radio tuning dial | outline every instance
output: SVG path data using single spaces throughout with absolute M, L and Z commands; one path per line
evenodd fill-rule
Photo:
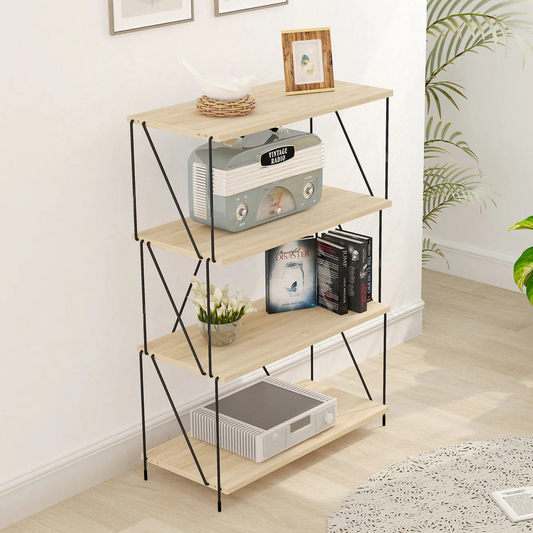
M 241 221 L 245 219 L 248 213 L 248 207 L 246 204 L 242 203 L 237 207 L 236 212 L 236 217 L 238 221 Z
M 325 414 L 324 418 L 324 422 L 329 425 L 330 424 L 334 421 L 334 415 L 330 412 L 329 412 Z
M 305 199 L 309 199 L 314 195 L 315 189 L 314 184 L 311 182 L 307 182 L 309 183 L 306 183 L 303 190 L 303 194 Z

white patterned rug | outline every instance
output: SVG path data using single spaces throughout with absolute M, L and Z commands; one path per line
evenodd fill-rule
M 512 524 L 490 497 L 489 492 L 516 487 L 533 485 L 533 437 L 515 437 L 486 440 L 475 440 L 455 446 L 446 446 L 414 456 L 391 466 L 373 477 L 351 493 L 337 511 L 328 520 L 328 533 L 417 533 L 440 532 L 444 533 L 467 532 L 504 533 L 533 532 L 533 521 Z

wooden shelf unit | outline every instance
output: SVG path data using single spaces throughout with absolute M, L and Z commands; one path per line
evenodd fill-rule
M 388 407 L 361 397 L 355 394 L 328 385 L 328 379 L 321 382 L 304 381 L 297 384 L 311 390 L 337 398 L 337 424 L 333 427 L 261 463 L 257 463 L 249 459 L 221 449 L 221 463 L 223 467 L 221 477 L 221 493 L 228 495 L 245 486 L 290 463 L 377 418 L 381 417 L 388 412 Z M 196 482 L 203 484 L 197 469 L 191 458 L 184 437 L 181 436 L 148 451 L 148 462 Z M 216 461 L 216 447 L 207 443 L 191 437 L 191 443 L 194 448 L 207 480 L 210 488 L 217 490 Z
M 134 164 L 133 124 L 143 125 L 156 157 L 157 153 L 146 128 L 154 128 L 184 135 L 221 142 L 280 126 L 380 100 L 386 100 L 385 199 L 324 186 L 322 200 L 311 209 L 237 233 L 214 229 L 212 240 L 210 227 L 186 219 L 208 273 L 211 260 L 211 247 L 215 245 L 216 265 L 226 265 L 285 243 L 379 211 L 379 239 L 382 235 L 382 220 L 381 211 L 391 206 L 388 196 L 388 163 L 389 99 L 394 93 L 390 90 L 337 81 L 334 92 L 286 96 L 283 81 L 255 87 L 252 93 L 257 102 L 256 111 L 244 117 L 216 118 L 199 115 L 194 101 L 130 116 L 132 160 Z M 143 439 L 146 480 L 148 462 L 202 484 L 199 465 L 211 488 L 218 491 L 218 511 L 222 510 L 220 493 L 229 494 L 311 452 L 376 418 L 385 417 L 389 407 L 322 382 L 306 381 L 299 385 L 338 398 L 338 420 L 335 426 L 261 463 L 257 463 L 221 449 L 218 461 L 217 447 L 195 439 L 190 439 L 198 461 L 196 465 L 183 435 L 146 452 L 144 407 L 143 352 L 152 357 L 171 404 L 170 394 L 155 360 L 163 361 L 195 373 L 200 373 L 183 333 L 179 331 L 160 338 L 138 347 L 141 375 Z M 317 308 L 270 315 L 264 311 L 264 300 L 257 303 L 258 313 L 244 317 L 239 338 L 234 344 L 221 348 L 211 347 L 213 374 L 205 379 L 213 378 L 217 398 L 219 384 L 231 381 L 280 359 L 380 316 L 384 316 L 384 365 L 386 361 L 386 336 L 388 305 L 378 302 L 369 302 L 368 312 L 361 314 L 351 312 L 342 316 Z M 181 220 L 139 232 L 144 313 L 145 309 L 143 245 L 148 245 L 198 259 Z M 203 368 L 207 370 L 207 346 L 196 324 L 186 328 Z M 380 241 L 374 250 L 374 278 L 381 278 L 382 245 Z M 134 168 L 132 172 L 135 226 L 137 232 L 135 184 Z M 383 396 L 385 396 L 386 372 L 384 367 Z M 344 133 L 349 141 L 347 132 L 338 116 Z M 182 424 L 179 413 L 174 409 L 178 421 Z M 148 339 L 144 320 L 144 338 Z
M 215 229 L 216 261 L 218 265 L 226 265 L 297 239 L 305 235 L 313 234 L 387 208 L 391 206 L 391 201 L 341 189 L 325 186 L 321 200 L 315 207 L 236 233 Z M 139 233 L 139 237 L 155 247 L 167 250 L 196 259 L 197 257 L 183 223 L 180 219 Z M 211 258 L 210 245 L 210 226 L 194 222 L 187 216 L 187 223 L 193 235 L 199 251 L 204 258 Z
M 221 383 L 226 383 L 308 347 L 390 312 L 390 306 L 381 303 L 369 302 L 368 311 L 362 314 L 351 312 L 341 316 L 319 307 L 269 315 L 265 310 L 265 303 L 263 299 L 255 303 L 259 312 L 244 316 L 242 320 L 241 331 L 236 343 L 223 347 L 212 347 L 213 373 L 219 377 Z M 195 373 L 200 373 L 182 331 L 178 331 L 159 338 L 148 343 L 148 356 L 154 355 L 159 360 Z M 207 369 L 207 344 L 201 335 L 198 325 L 194 324 L 186 329 L 203 368 Z M 140 344 L 138 351 L 144 349 Z

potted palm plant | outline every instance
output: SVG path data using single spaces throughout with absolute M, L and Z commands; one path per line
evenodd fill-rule
M 522 292 L 526 288 L 526 295 L 533 306 L 533 247 L 530 247 L 523 252 L 514 265 L 514 278 L 515 282 Z M 519 222 L 510 228 L 509 230 L 525 229 L 533 230 L 533 216 L 531 216 L 526 219 Z
M 249 297 L 243 293 L 241 297 L 237 291 L 233 296 L 229 296 L 229 289 L 228 284 L 222 289 L 211 284 L 208 293 L 207 284 L 194 275 L 191 279 L 193 295 L 188 298 L 196 308 L 199 328 L 204 339 L 208 341 L 208 316 L 210 316 L 211 330 L 211 345 L 216 346 L 225 346 L 234 342 L 239 333 L 239 323 L 242 317 L 246 314 L 257 311 Z M 208 309 L 208 297 L 209 299 L 209 312 Z

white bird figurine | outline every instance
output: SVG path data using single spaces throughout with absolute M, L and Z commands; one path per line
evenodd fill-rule
M 247 95 L 252 87 L 259 79 L 253 75 L 245 75 L 240 78 L 229 76 L 206 76 L 198 71 L 182 56 L 179 57 L 184 66 L 188 69 L 201 91 L 208 97 L 215 100 L 222 100 L 227 101 L 241 99 Z

